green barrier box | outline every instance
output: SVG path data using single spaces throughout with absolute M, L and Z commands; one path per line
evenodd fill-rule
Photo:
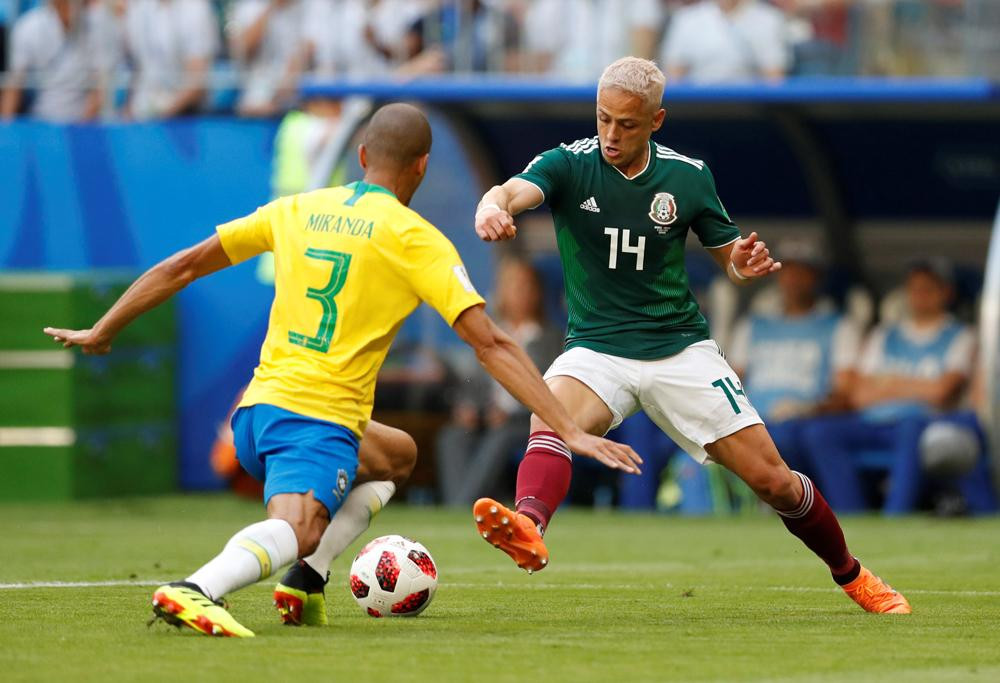
M 173 303 L 168 302 L 133 322 L 115 341 L 112 354 L 96 357 L 61 348 L 40 331 L 47 325 L 76 329 L 89 327 L 108 309 L 134 279 L 134 273 L 102 272 L 79 274 L 0 273 L 0 472 L 0 500 L 58 499 L 165 492 L 175 489 L 177 440 L 175 415 L 176 329 Z

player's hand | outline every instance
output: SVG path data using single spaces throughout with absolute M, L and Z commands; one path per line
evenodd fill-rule
M 53 338 L 57 343 L 61 343 L 67 349 L 78 345 L 85 354 L 98 355 L 107 354 L 111 349 L 111 341 L 96 333 L 93 329 L 79 330 L 73 330 L 45 327 L 43 332 Z
M 485 207 L 477 212 L 475 219 L 475 229 L 478 236 L 485 241 L 498 241 L 512 239 L 517 235 L 517 229 L 510 213 L 495 207 Z
M 752 232 L 747 237 L 736 241 L 730 255 L 730 259 L 736 272 L 745 279 L 751 279 L 761 277 L 780 270 L 781 263 L 773 259 L 770 255 L 765 242 L 758 239 L 757 232 Z
M 641 474 L 639 466 L 643 462 L 641 458 L 631 447 L 580 431 L 578 435 L 565 439 L 566 443 L 570 450 L 578 454 L 593 458 L 612 469 L 618 469 L 631 474 Z

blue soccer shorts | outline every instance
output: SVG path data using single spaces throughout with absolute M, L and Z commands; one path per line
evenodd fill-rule
M 289 493 L 305 493 L 312 491 L 316 499 L 323 503 L 332 518 L 349 492 L 357 471 L 359 440 L 350 430 L 338 424 L 305 416 L 268 404 L 240 407 L 233 416 L 232 425 L 237 456 L 241 465 L 251 476 L 264 483 L 264 505 L 275 495 Z

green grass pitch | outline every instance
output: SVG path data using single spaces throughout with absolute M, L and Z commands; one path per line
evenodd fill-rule
M 261 517 L 261 506 L 224 496 L 177 497 L 59 505 L 0 505 L 0 680 L 283 681 L 454 681 L 540 683 L 599 681 L 933 681 L 1000 680 L 1000 520 L 848 518 L 844 526 L 856 554 L 910 598 L 915 613 L 907 618 L 864 614 L 833 586 L 820 563 L 768 515 L 728 519 L 697 519 L 576 511 L 560 512 L 548 536 L 552 565 L 530 577 L 477 537 L 468 512 L 389 505 L 363 539 L 398 532 L 425 542 L 439 565 L 441 581 L 434 603 L 417 619 L 372 619 L 362 614 L 348 593 L 346 577 L 350 556 L 337 560 L 328 592 L 329 628 L 297 628 L 280 626 L 270 603 L 270 580 L 230 596 L 232 613 L 259 636 L 253 640 L 210 639 L 159 624 L 146 628 L 153 582 L 182 577 L 214 555 L 233 531 Z M 38 582 L 120 582 L 127 585 L 25 587 Z

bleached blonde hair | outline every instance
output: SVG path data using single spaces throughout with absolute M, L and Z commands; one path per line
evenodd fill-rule
M 660 108 L 662 101 L 665 82 L 665 76 L 653 61 L 636 57 L 629 56 L 618 59 L 606 68 L 599 79 L 598 92 L 608 88 L 615 88 L 639 97 L 654 111 Z

